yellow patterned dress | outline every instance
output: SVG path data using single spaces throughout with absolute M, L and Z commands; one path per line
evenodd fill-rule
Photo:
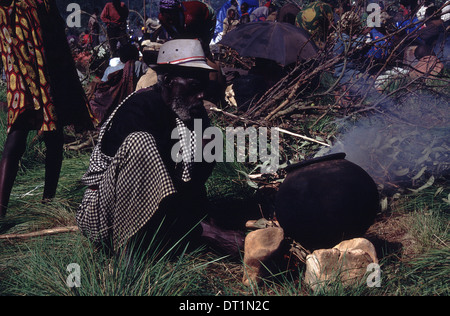
M 12 126 L 16 124 L 31 129 L 43 131 L 52 131 L 56 129 L 59 115 L 55 108 L 58 97 L 61 99 L 61 103 L 68 103 L 54 92 L 67 95 L 66 99 L 76 90 L 79 95 L 81 85 L 75 80 L 60 88 L 62 76 L 51 76 L 59 68 L 64 71 L 67 78 L 74 74 L 75 69 L 72 64 L 70 52 L 66 50 L 60 51 L 65 48 L 65 43 L 61 42 L 52 49 L 44 42 L 58 42 L 52 34 L 46 39 L 43 33 L 45 28 L 52 30 L 46 33 L 57 33 L 56 21 L 59 15 L 53 19 L 49 17 L 55 14 L 56 6 L 52 9 L 52 0 L 14 0 L 12 1 L 0 1 L 0 25 L 1 57 L 7 81 L 8 124 L 7 128 L 8 134 Z M 86 117 L 86 109 L 85 96 L 81 94 L 78 99 L 84 108 L 77 112 L 89 120 L 89 113 Z M 56 59 L 63 55 L 68 55 L 64 62 Z M 61 88 L 71 90 L 71 93 L 63 92 Z M 58 38 L 64 37 L 65 42 L 65 36 L 58 32 Z M 51 22 L 43 21 L 42 15 Z M 59 64 L 51 66 L 52 61 Z M 51 91 L 51 86 L 56 91 Z M 53 49 L 53 53 L 47 51 Z

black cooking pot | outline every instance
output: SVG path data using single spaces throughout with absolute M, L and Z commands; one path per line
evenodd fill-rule
M 292 165 L 286 168 L 287 176 L 280 187 L 276 197 L 275 206 L 276 216 L 286 235 L 292 238 L 308 249 L 330 248 L 343 240 L 362 236 L 373 222 L 379 210 L 379 194 L 375 182 L 361 167 L 345 159 L 345 153 L 340 153 L 322 157 Z

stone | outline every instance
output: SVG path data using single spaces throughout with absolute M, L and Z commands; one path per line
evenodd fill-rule
M 284 239 L 284 232 L 282 228 L 276 227 L 267 227 L 269 228 L 260 229 L 251 232 L 245 237 L 244 254 L 244 270 L 243 283 L 248 286 L 252 284 L 257 284 L 269 273 L 268 269 L 274 265 L 272 264 L 281 258 L 283 256 L 281 250 Z
M 306 257 L 306 269 L 304 277 L 304 282 L 308 285 L 315 291 L 319 286 L 326 285 L 327 282 L 337 279 L 338 275 L 338 265 L 340 254 L 340 250 L 332 248 L 334 249 L 320 249 L 316 250 L 311 254 Z
M 344 252 L 341 251 L 341 255 L 339 259 L 340 267 L 340 280 L 344 286 L 350 286 L 355 284 L 359 284 L 363 279 L 367 271 L 368 266 L 372 263 L 374 263 L 372 259 L 368 253 L 363 250 L 359 249 L 351 249 Z
M 378 259 L 375 247 L 374 246 L 370 241 L 364 238 L 353 238 L 355 239 L 345 240 L 343 241 L 334 247 L 342 252 L 344 252 L 348 250 L 356 249 L 360 249 L 368 253 L 369 255 L 372 259 L 373 263 L 378 263 Z
M 368 266 L 372 263 L 378 263 L 378 259 L 373 244 L 368 240 L 361 238 L 357 238 L 344 241 L 330 249 L 320 249 L 316 250 L 306 258 L 306 269 L 304 278 L 304 282 L 314 290 L 327 285 L 333 282 L 340 282 L 345 286 L 351 286 L 360 283 L 367 272 Z

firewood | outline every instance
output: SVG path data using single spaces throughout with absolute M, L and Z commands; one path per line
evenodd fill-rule
M 27 239 L 29 238 L 45 236 L 58 234 L 72 232 L 76 232 L 80 229 L 76 226 L 67 226 L 65 227 L 57 227 L 49 229 L 42 230 L 29 233 L 19 234 L 10 234 L 0 235 L 0 240 L 22 239 Z

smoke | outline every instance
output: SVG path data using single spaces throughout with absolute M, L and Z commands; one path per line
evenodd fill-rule
M 383 113 L 373 115 L 351 125 L 347 123 L 341 125 L 341 133 L 332 149 L 322 151 L 316 156 L 340 152 L 346 153 L 346 159 L 355 163 L 367 171 L 379 186 L 384 193 L 389 195 L 407 188 L 414 189 L 442 176 L 448 176 L 450 167 L 450 146 L 449 142 L 450 130 L 450 122 L 449 99 L 432 95 L 421 94 L 409 96 L 397 102 L 391 101 L 384 104 Z

